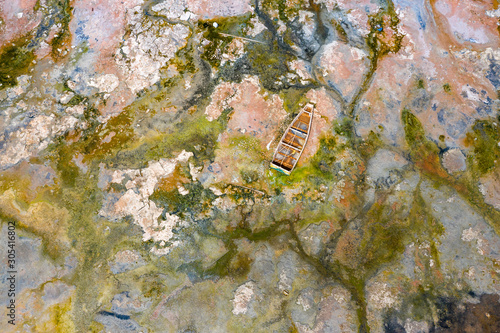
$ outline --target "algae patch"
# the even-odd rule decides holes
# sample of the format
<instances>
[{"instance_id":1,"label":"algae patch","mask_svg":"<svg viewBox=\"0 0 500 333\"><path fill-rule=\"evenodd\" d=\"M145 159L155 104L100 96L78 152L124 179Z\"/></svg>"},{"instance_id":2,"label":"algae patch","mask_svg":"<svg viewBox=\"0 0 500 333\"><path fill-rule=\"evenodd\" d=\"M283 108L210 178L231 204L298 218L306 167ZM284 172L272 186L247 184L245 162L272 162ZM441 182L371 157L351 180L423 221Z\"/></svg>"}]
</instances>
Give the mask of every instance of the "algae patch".
<instances>
[{"instance_id":1,"label":"algae patch","mask_svg":"<svg viewBox=\"0 0 500 333\"><path fill-rule=\"evenodd\" d=\"M28 73L29 69L36 57L33 49L29 47L31 36L25 36L11 42L3 46L0 50L0 90L17 85L17 77Z\"/></svg>"},{"instance_id":2,"label":"algae patch","mask_svg":"<svg viewBox=\"0 0 500 333\"><path fill-rule=\"evenodd\" d=\"M474 154L471 156L475 166L481 174L484 174L496 167L500 166L500 115L497 119L483 120L477 120L472 127L472 131L467 134L465 142L468 145L473 147Z\"/></svg>"}]
</instances>

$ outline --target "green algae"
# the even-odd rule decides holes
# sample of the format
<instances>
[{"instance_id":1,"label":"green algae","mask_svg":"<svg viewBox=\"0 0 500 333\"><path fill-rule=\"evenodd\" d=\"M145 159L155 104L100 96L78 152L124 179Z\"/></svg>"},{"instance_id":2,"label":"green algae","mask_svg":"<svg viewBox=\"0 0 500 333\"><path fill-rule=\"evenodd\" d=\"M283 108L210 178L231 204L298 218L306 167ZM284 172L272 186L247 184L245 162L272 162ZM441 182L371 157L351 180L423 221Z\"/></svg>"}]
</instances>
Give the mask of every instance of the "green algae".
<instances>
[{"instance_id":1,"label":"green algae","mask_svg":"<svg viewBox=\"0 0 500 333\"><path fill-rule=\"evenodd\" d=\"M371 130L368 136L364 141L359 144L358 149L361 156L367 162L370 158L374 156L376 152L384 146L384 145L380 137L380 134L372 131Z\"/></svg>"},{"instance_id":2,"label":"green algae","mask_svg":"<svg viewBox=\"0 0 500 333\"><path fill-rule=\"evenodd\" d=\"M451 88L450 84L447 83L443 85L443 89L446 93L450 93L451 92Z\"/></svg>"},{"instance_id":3,"label":"green algae","mask_svg":"<svg viewBox=\"0 0 500 333\"><path fill-rule=\"evenodd\" d=\"M49 331L56 333L66 333L75 332L75 329L71 320L71 308L72 310L71 301L71 297L69 300L63 303L59 303L54 305L51 309L51 317L49 323L51 324L48 329L44 329L44 331Z\"/></svg>"},{"instance_id":4,"label":"green algae","mask_svg":"<svg viewBox=\"0 0 500 333\"><path fill-rule=\"evenodd\" d=\"M427 138L422 124L418 118L408 109L403 109L401 113L401 118L405 133L405 138L410 150L410 156L416 167L427 177L431 179L437 184L446 184L451 185L464 195L468 194L462 183L455 181L444 169L441 165L439 154L440 150L437 144Z\"/></svg>"},{"instance_id":5,"label":"green algae","mask_svg":"<svg viewBox=\"0 0 500 333\"><path fill-rule=\"evenodd\" d=\"M387 1L384 7L375 14L369 16L370 31L365 40L370 52L369 58L370 60L370 66L357 92L348 105L346 114L352 119L354 119L354 112L357 104L362 96L368 89L375 73L380 59L390 53L397 53L401 48L404 35L399 32L398 26L400 22L396 12L392 1ZM386 30L391 28L392 32L391 39L387 39Z\"/></svg>"},{"instance_id":6,"label":"green algae","mask_svg":"<svg viewBox=\"0 0 500 333\"><path fill-rule=\"evenodd\" d=\"M112 118L106 123L99 123L96 119L100 111L86 104L84 113L84 117L88 125L86 129L78 129L55 138L54 143L50 144L42 156L47 159L54 161L61 170L61 179L67 186L73 186L78 175L79 169L72 161L73 157L82 153L84 163L97 160L102 160L109 156L113 156L132 140L135 134L131 125L133 120L131 112L127 110ZM111 137L107 142L103 141L106 137ZM77 104L82 104L79 100Z\"/></svg>"},{"instance_id":7,"label":"green algae","mask_svg":"<svg viewBox=\"0 0 500 333\"><path fill-rule=\"evenodd\" d=\"M288 231L287 225L290 221L286 219L280 220L274 219L269 226L259 230L252 230L243 223L237 228L217 234L224 242L227 252L223 255L209 268L203 269L200 261L190 265L199 275L206 278L215 276L218 277L227 277L238 278L246 276L250 270L253 259L246 252L239 250L236 241L241 239L245 239L251 242L266 242L271 241L276 237L286 234ZM227 218L219 214L214 218L217 220Z\"/></svg>"},{"instance_id":8,"label":"green algae","mask_svg":"<svg viewBox=\"0 0 500 333\"><path fill-rule=\"evenodd\" d=\"M263 0L261 3L261 8L268 12L275 11L275 9L278 13L278 17L281 21L286 22L290 22L298 16L300 10L305 10L310 4L310 2L302 0L298 0L286 2L273 0Z\"/></svg>"},{"instance_id":9,"label":"green algae","mask_svg":"<svg viewBox=\"0 0 500 333\"><path fill-rule=\"evenodd\" d=\"M366 221L368 225L365 229L366 235L363 235L363 241L361 242L362 250L358 252L362 258L362 271L368 276L372 274L380 267L384 264L391 262L397 258L404 251L407 240L405 236L407 235L407 222L403 220L399 220L392 215L387 213L387 207L377 205L368 213Z\"/></svg>"},{"instance_id":10,"label":"green algae","mask_svg":"<svg viewBox=\"0 0 500 333\"><path fill-rule=\"evenodd\" d=\"M198 182L195 183L188 183L183 185L185 189L189 191L189 193L185 195L180 194L178 189L170 191L165 191L158 189L150 196L150 199L156 203L161 207L165 207L167 211L172 212L181 216L188 213L193 214L201 213L211 206L211 203L216 197L210 189L204 189L202 185Z\"/></svg>"},{"instance_id":11,"label":"green algae","mask_svg":"<svg viewBox=\"0 0 500 333\"><path fill-rule=\"evenodd\" d=\"M335 29L337 33L339 40L345 43L348 43L348 36L346 31L340 22L335 21L337 20L332 20L331 23L332 25Z\"/></svg>"},{"instance_id":12,"label":"green algae","mask_svg":"<svg viewBox=\"0 0 500 333\"><path fill-rule=\"evenodd\" d=\"M289 113L289 119L287 119L287 123L292 121L291 115L297 115L300 107L310 101L306 96L306 94L312 87L289 87L291 88L280 90L279 95L283 101L283 106L285 110Z\"/></svg>"},{"instance_id":13,"label":"green algae","mask_svg":"<svg viewBox=\"0 0 500 333\"><path fill-rule=\"evenodd\" d=\"M57 169L60 170L60 178L64 186L74 186L78 177L80 173L79 169L72 160L74 155L74 151L72 150L70 145L64 145L64 141L62 139L59 143L64 148L57 150L56 163Z\"/></svg>"},{"instance_id":14,"label":"green algae","mask_svg":"<svg viewBox=\"0 0 500 333\"><path fill-rule=\"evenodd\" d=\"M183 48L182 48L176 52L176 56L168 62L174 65L178 71L181 77L189 73L195 73L197 69L196 63L194 58L192 54L193 52L193 46L189 45ZM165 89L167 87L171 87L178 81L176 79L171 78L169 79L162 79L162 85Z\"/></svg>"},{"instance_id":15,"label":"green algae","mask_svg":"<svg viewBox=\"0 0 500 333\"><path fill-rule=\"evenodd\" d=\"M78 313L78 317L73 317L73 322L77 331L84 331L88 329L96 312L100 308L99 295L103 289L109 287L101 281L106 281L107 265L102 265L107 259L118 244L129 237L130 228L127 222L109 224L105 224L96 216L102 206L103 195L97 185L99 170L97 162L88 161L88 174L82 174L72 161L72 157L78 149L83 149L86 145L85 140L69 145L62 138L50 147L51 153L45 157L53 163L61 180L55 193L53 201L66 208L70 214L69 228L67 233L71 241L71 245L79 263L73 276L71 282L76 288L73 305L73 313ZM106 227L107 232L103 232Z\"/></svg>"},{"instance_id":16,"label":"green algae","mask_svg":"<svg viewBox=\"0 0 500 333\"><path fill-rule=\"evenodd\" d=\"M238 251L238 249L233 239L231 239L225 243L228 250L223 256L216 261L214 265L207 269L203 271L203 275L207 277L213 276L224 277L229 276L233 278L238 278L247 276L250 270L253 260L247 255Z\"/></svg>"},{"instance_id":17,"label":"green algae","mask_svg":"<svg viewBox=\"0 0 500 333\"><path fill-rule=\"evenodd\" d=\"M342 118L342 119L334 121L333 125L333 129L334 131L337 135L345 137L351 144L351 145L355 144L355 140L357 139L354 129L354 121L350 118L346 117Z\"/></svg>"},{"instance_id":18,"label":"green algae","mask_svg":"<svg viewBox=\"0 0 500 333\"><path fill-rule=\"evenodd\" d=\"M293 187L308 179L316 174L316 170L309 164L304 166L296 167L290 175L287 175L277 170L271 169L268 178L268 182L273 188L276 193L282 193L285 187Z\"/></svg>"},{"instance_id":19,"label":"green algae","mask_svg":"<svg viewBox=\"0 0 500 333\"><path fill-rule=\"evenodd\" d=\"M299 220L295 224L297 229L304 230L308 226L312 224L316 224L321 223L327 221L334 221L339 224L342 219L342 214L341 210L337 208L327 204L314 202L309 204L306 202L303 207L303 209L298 215Z\"/></svg>"},{"instance_id":20,"label":"green algae","mask_svg":"<svg viewBox=\"0 0 500 333\"><path fill-rule=\"evenodd\" d=\"M167 133L145 139L131 147L124 147L113 156L108 157L104 161L107 163L112 163L115 167L128 168L137 168L145 165L144 161L155 160L162 158L173 158L176 151L178 153L184 150L193 152L195 160L202 164L202 161L214 159L216 150L218 146L218 135L226 128L231 110L227 108L217 120L210 122L200 111L188 117L179 123L175 124L173 129Z\"/></svg>"},{"instance_id":21,"label":"green algae","mask_svg":"<svg viewBox=\"0 0 500 333\"><path fill-rule=\"evenodd\" d=\"M66 53L70 49L65 45L71 42L71 35L69 26L71 19L72 8L70 5L70 0L57 0L49 5L59 8L60 16L58 22L60 25L60 29L58 32L57 37L55 37L50 41L52 58L55 60L59 60L65 57Z\"/></svg>"},{"instance_id":22,"label":"green algae","mask_svg":"<svg viewBox=\"0 0 500 333\"><path fill-rule=\"evenodd\" d=\"M337 251L331 254L328 250L319 263L327 270L326 275L334 278L350 291L357 307L357 312L359 324L359 332L370 332L367 322L365 291L365 283L382 268L400 258L408 244L415 241L423 236L432 240L437 239L442 232L442 228L429 212L417 188L410 211L409 216L405 217L406 207L394 212L388 205L376 203L361 219L359 234L362 237L348 248L357 259L342 263L337 256ZM334 238L328 248L335 248L342 238Z\"/></svg>"},{"instance_id":23,"label":"green algae","mask_svg":"<svg viewBox=\"0 0 500 333\"><path fill-rule=\"evenodd\" d=\"M27 202L33 199L33 192L29 191L32 181L29 175L22 173L17 170L6 170L1 172L0 173L0 189L2 193L7 190L11 189L15 190L17 197L23 202Z\"/></svg>"},{"instance_id":24,"label":"green algae","mask_svg":"<svg viewBox=\"0 0 500 333\"><path fill-rule=\"evenodd\" d=\"M411 230L419 229L420 224L411 216L409 218L399 217L405 213L401 210L394 212L387 205L375 203L362 219L363 223L362 230L359 231L361 237L358 243L352 244L356 247L348 251L353 251L348 255L355 255L356 260L341 264L343 268L348 274L350 270L355 270L358 277L362 279L366 279L371 276L381 267L387 263L393 262L397 257L401 255L414 234ZM417 214L419 211L413 208L412 214ZM336 245L341 240L336 239ZM417 207L414 203L413 207Z\"/></svg>"},{"instance_id":25,"label":"green algae","mask_svg":"<svg viewBox=\"0 0 500 333\"><path fill-rule=\"evenodd\" d=\"M240 175L245 183L248 184L254 183L254 182L258 181L260 177L258 172L254 170L248 169L244 169L240 170Z\"/></svg>"},{"instance_id":26,"label":"green algae","mask_svg":"<svg viewBox=\"0 0 500 333\"><path fill-rule=\"evenodd\" d=\"M292 322L290 327L288 331L288 333L299 333L299 331L294 323Z\"/></svg>"},{"instance_id":27,"label":"green algae","mask_svg":"<svg viewBox=\"0 0 500 333\"><path fill-rule=\"evenodd\" d=\"M337 173L339 169L337 165L337 156L344 151L346 147L343 145L338 145L336 136L328 135L320 138L320 145L318 150L314 156L309 161L303 165L295 168L293 172L289 175L284 174L272 169L266 182L271 185L276 193L281 193L285 187L293 187L305 182L319 186L325 182L329 182L338 178Z\"/></svg>"},{"instance_id":28,"label":"green algae","mask_svg":"<svg viewBox=\"0 0 500 333\"><path fill-rule=\"evenodd\" d=\"M93 121L91 126L82 133L82 138L73 146L73 151L85 154L84 161L96 159L103 159L108 156L111 156L131 142L134 137L134 132L131 125L134 117L130 111L126 110L118 115L110 119L107 123L99 124ZM87 106L85 112L86 118L95 119L98 113L96 109ZM107 143L103 141L107 136L112 136Z\"/></svg>"},{"instance_id":29,"label":"green algae","mask_svg":"<svg viewBox=\"0 0 500 333\"><path fill-rule=\"evenodd\" d=\"M425 141L425 133L423 127L421 123L416 116L412 114L410 110L404 109L402 112L401 116L404 127L406 141L410 147L414 147L420 142Z\"/></svg>"},{"instance_id":30,"label":"green algae","mask_svg":"<svg viewBox=\"0 0 500 333\"><path fill-rule=\"evenodd\" d=\"M445 174L440 165L438 155L439 149L435 143L427 139L422 125L419 119L408 109L402 109L401 117L405 132L405 139L410 148L410 153L415 162L421 164L428 171L435 171L439 170L439 176L443 176Z\"/></svg>"},{"instance_id":31,"label":"green algae","mask_svg":"<svg viewBox=\"0 0 500 333\"><path fill-rule=\"evenodd\" d=\"M30 221L26 222L21 221L19 215L17 216L7 213L2 209L0 209L0 221L7 223L9 221L15 222L17 231L23 236L36 238L38 236L41 240L41 254L56 263L60 263L64 262L64 257L68 252L68 247L62 238L60 234L56 234L51 230L46 230L41 226ZM18 199L14 202L26 212L29 208L29 204ZM52 219L58 222L60 216L56 215L44 214L45 215L38 218ZM66 231L67 227L64 221L59 221L58 226L62 235ZM54 210L60 207L54 206Z\"/></svg>"},{"instance_id":32,"label":"green algae","mask_svg":"<svg viewBox=\"0 0 500 333\"><path fill-rule=\"evenodd\" d=\"M70 100L67 104L67 105L71 106L75 106L80 104L81 103L85 100L85 97L81 95L75 94Z\"/></svg>"},{"instance_id":33,"label":"green algae","mask_svg":"<svg viewBox=\"0 0 500 333\"><path fill-rule=\"evenodd\" d=\"M27 35L14 40L4 45L0 50L0 90L17 85L17 76L28 74L30 67L35 59L36 58L33 49L29 47L31 36Z\"/></svg>"},{"instance_id":34,"label":"green algae","mask_svg":"<svg viewBox=\"0 0 500 333\"><path fill-rule=\"evenodd\" d=\"M124 224L113 225L107 235L102 232L103 227L99 227L94 219L101 206L101 199L98 191L94 185L79 183L77 188L63 190L66 205L70 207L72 216L72 224L68 234L73 240L73 247L78 251L79 263L72 282L76 287L74 307L74 313L78 313L78 317L73 318L78 331L84 330L90 324L95 313L101 306L98 300L102 289L107 286L101 282L106 280L106 265L102 265L109 256L114 245L127 237L128 226Z\"/></svg>"},{"instance_id":35,"label":"green algae","mask_svg":"<svg viewBox=\"0 0 500 333\"><path fill-rule=\"evenodd\" d=\"M259 77L262 86L267 90L273 92L277 92L289 88L289 84L281 80L289 73L287 63L295 59L295 57L282 51L276 40L272 40L269 44L253 43L247 44L245 48L248 63L251 67L251 72ZM271 37L267 35L266 39L270 39Z\"/></svg>"},{"instance_id":36,"label":"green algae","mask_svg":"<svg viewBox=\"0 0 500 333\"><path fill-rule=\"evenodd\" d=\"M215 150L218 146L217 141L218 135L225 126L221 120L210 122L203 116L191 121L185 121L178 125L174 135L165 136L156 140L158 143L152 146L145 155L146 160L155 159L159 157L170 157L173 151L192 150L192 147L200 147L193 152L197 160L211 160L215 155Z\"/></svg>"},{"instance_id":37,"label":"green algae","mask_svg":"<svg viewBox=\"0 0 500 333\"><path fill-rule=\"evenodd\" d=\"M228 148L239 148L245 151L252 151L256 153L260 153L263 151L260 147L260 143L258 139L257 138L246 135L237 135L230 137L228 140Z\"/></svg>"},{"instance_id":38,"label":"green algae","mask_svg":"<svg viewBox=\"0 0 500 333\"><path fill-rule=\"evenodd\" d=\"M250 22L253 14L248 14L240 16L220 18L203 21L198 21L198 30L203 31L203 38L207 39L211 43L205 46L201 58L207 61L214 68L219 68L222 61L222 55L228 51L228 46L230 45L234 38L233 36L246 38L246 30L252 25Z\"/></svg>"},{"instance_id":39,"label":"green algae","mask_svg":"<svg viewBox=\"0 0 500 333\"><path fill-rule=\"evenodd\" d=\"M369 17L370 31L366 39L367 44L370 50L372 62L375 61L375 66L377 60L381 57L389 53L397 53L401 48L402 42L404 35L399 32L398 27L400 21L398 17L393 4L392 1L388 1L386 6L377 13ZM392 29L392 39L388 40L386 38L386 30Z\"/></svg>"},{"instance_id":40,"label":"green algae","mask_svg":"<svg viewBox=\"0 0 500 333\"><path fill-rule=\"evenodd\" d=\"M319 148L317 152L312 159L312 164L315 169L328 178L331 179L334 177L333 170L334 172L334 164L337 160L338 151L336 138L332 136L327 136L320 138L320 144Z\"/></svg>"},{"instance_id":41,"label":"green algae","mask_svg":"<svg viewBox=\"0 0 500 333\"><path fill-rule=\"evenodd\" d=\"M478 157L469 157L469 160L473 159L475 167L468 171L468 176L459 178L453 177L447 173L441 165L438 146L433 141L429 140L425 137L425 132L421 123L407 108L402 111L402 120L404 127L406 140L410 148L410 155L416 168L425 176L434 182L436 188L443 185L454 189L480 213L490 224L498 234L500 231L500 212L493 209L483 201L484 199L478 188L478 175L480 175L482 170L486 172L492 165L489 155L483 155L482 152L485 151L494 156L498 156L498 149L494 140L500 136L497 127L491 124L491 127L481 122L483 121L477 121L478 126L472 133L468 133L466 142L478 144L480 148L476 151Z\"/></svg>"},{"instance_id":42,"label":"green algae","mask_svg":"<svg viewBox=\"0 0 500 333\"><path fill-rule=\"evenodd\" d=\"M498 143L500 142L500 128L498 124L500 124L500 115L497 119L477 120L472 127L472 131L466 134L466 145L472 146L474 153L472 156L474 167L483 175L487 173L491 170L500 165L500 147Z\"/></svg>"}]
</instances>

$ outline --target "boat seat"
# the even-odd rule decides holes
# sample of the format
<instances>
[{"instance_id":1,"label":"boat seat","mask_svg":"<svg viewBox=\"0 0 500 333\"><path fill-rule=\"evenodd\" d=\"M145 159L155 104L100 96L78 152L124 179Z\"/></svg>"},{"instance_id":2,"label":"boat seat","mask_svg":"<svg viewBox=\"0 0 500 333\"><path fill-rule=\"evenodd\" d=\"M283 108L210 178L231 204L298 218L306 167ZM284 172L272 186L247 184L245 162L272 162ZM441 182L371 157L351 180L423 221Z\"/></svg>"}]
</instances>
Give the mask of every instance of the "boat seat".
<instances>
[{"instance_id":1,"label":"boat seat","mask_svg":"<svg viewBox=\"0 0 500 333\"><path fill-rule=\"evenodd\" d=\"M303 138L298 137L292 133L291 131L286 134L284 139L283 140L285 143L299 149L303 148L305 141Z\"/></svg>"}]
</instances>

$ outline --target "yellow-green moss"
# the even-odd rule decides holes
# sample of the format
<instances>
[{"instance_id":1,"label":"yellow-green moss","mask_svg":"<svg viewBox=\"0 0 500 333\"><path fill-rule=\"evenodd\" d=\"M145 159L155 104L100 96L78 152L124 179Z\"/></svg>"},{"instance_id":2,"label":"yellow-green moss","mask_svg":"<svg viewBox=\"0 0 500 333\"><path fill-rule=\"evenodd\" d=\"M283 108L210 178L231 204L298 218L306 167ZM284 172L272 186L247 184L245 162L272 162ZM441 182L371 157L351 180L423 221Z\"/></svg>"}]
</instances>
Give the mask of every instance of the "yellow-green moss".
<instances>
[{"instance_id":1,"label":"yellow-green moss","mask_svg":"<svg viewBox=\"0 0 500 333\"><path fill-rule=\"evenodd\" d=\"M68 44L71 43L71 35L70 31L69 26L71 19L72 13L72 9L70 5L70 0L56 0L53 4L49 3L48 6L54 6L58 7L59 12L58 17L58 22L61 26L61 27L57 34L57 37L55 37L50 41L52 58L56 60L60 60L69 53L70 48Z\"/></svg>"},{"instance_id":2,"label":"yellow-green moss","mask_svg":"<svg viewBox=\"0 0 500 333\"><path fill-rule=\"evenodd\" d=\"M247 60L251 67L252 73L258 76L263 87L268 90L273 92L277 92L288 87L283 84L280 77L286 77L288 70L287 64L291 61L295 59L295 57L283 51L278 45L277 40L271 40L268 44L252 43L247 44L245 48L247 56ZM270 34L266 39L271 39Z\"/></svg>"},{"instance_id":3,"label":"yellow-green moss","mask_svg":"<svg viewBox=\"0 0 500 333\"><path fill-rule=\"evenodd\" d=\"M297 0L285 2L286 1L266 0L262 0L261 5L262 9L268 13L277 10L278 12L278 17L281 21L286 22L290 22L298 16L300 10L305 10L309 8L310 2L302 0Z\"/></svg>"},{"instance_id":4,"label":"yellow-green moss","mask_svg":"<svg viewBox=\"0 0 500 333\"><path fill-rule=\"evenodd\" d=\"M204 51L202 55L202 58L210 63L212 67L217 68L220 66L222 60L222 56L227 50L229 44L233 41L234 37L228 36L226 35L230 35L242 37L246 37L245 31L251 26L250 21L252 15L250 14L240 16L220 18L202 21L198 21L197 28L203 32L203 37L211 42L204 47Z\"/></svg>"},{"instance_id":5,"label":"yellow-green moss","mask_svg":"<svg viewBox=\"0 0 500 333\"><path fill-rule=\"evenodd\" d=\"M14 40L4 45L0 50L0 90L17 85L17 77L24 74L27 74L32 63L35 58L34 50L28 47L31 40L31 36L27 35Z\"/></svg>"},{"instance_id":6,"label":"yellow-green moss","mask_svg":"<svg viewBox=\"0 0 500 333\"><path fill-rule=\"evenodd\" d=\"M496 167L500 164L500 148L499 144L500 140L500 115L497 119L477 120L472 127L472 131L468 133L466 137L466 144L473 147L473 151L472 160L474 161L474 165L481 174L484 174Z\"/></svg>"}]
</instances>

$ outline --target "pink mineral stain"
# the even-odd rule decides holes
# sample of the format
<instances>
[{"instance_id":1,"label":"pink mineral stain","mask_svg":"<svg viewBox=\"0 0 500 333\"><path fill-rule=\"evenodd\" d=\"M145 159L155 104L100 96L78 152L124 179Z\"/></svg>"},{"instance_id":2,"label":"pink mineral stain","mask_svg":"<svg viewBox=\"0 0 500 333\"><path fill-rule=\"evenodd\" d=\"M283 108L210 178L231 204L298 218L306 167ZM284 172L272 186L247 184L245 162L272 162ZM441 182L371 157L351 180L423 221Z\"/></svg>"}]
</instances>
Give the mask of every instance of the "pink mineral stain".
<instances>
[{"instance_id":1,"label":"pink mineral stain","mask_svg":"<svg viewBox=\"0 0 500 333\"><path fill-rule=\"evenodd\" d=\"M41 22L42 16L40 12L36 13L34 11L34 7L37 1L37 0L11 0L7 1L0 1L0 17L3 19L4 27L1 31L0 36L0 47L4 45L8 41L21 36L33 30Z\"/></svg>"},{"instance_id":2,"label":"pink mineral stain","mask_svg":"<svg viewBox=\"0 0 500 333\"><path fill-rule=\"evenodd\" d=\"M498 26L498 19L494 17L490 17L486 15L486 11L495 9L493 3L489 1L476 1L468 0L464 1L452 0L439 0L434 2L434 12L438 26L449 36L451 43L466 45L470 47L481 46L497 46L499 41Z\"/></svg>"}]
</instances>

